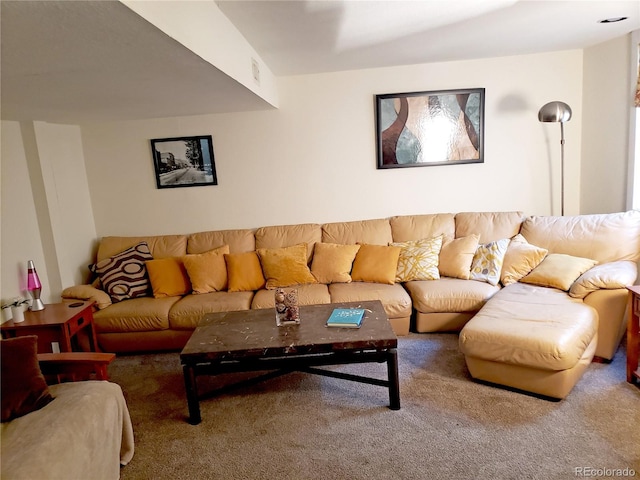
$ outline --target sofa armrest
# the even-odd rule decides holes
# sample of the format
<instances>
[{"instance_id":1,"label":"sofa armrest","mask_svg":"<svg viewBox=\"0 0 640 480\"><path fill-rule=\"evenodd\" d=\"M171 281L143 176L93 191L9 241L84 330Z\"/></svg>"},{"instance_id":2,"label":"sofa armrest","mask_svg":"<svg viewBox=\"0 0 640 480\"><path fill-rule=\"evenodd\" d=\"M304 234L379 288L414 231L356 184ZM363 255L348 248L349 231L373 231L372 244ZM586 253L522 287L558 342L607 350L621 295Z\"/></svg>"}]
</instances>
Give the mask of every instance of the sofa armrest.
<instances>
[{"instance_id":1,"label":"sofa armrest","mask_svg":"<svg viewBox=\"0 0 640 480\"><path fill-rule=\"evenodd\" d=\"M104 291L99 289L92 285L77 285L65 288L60 297L67 299L90 300L94 300L98 309L103 309L112 304L110 296Z\"/></svg>"},{"instance_id":2,"label":"sofa armrest","mask_svg":"<svg viewBox=\"0 0 640 480\"><path fill-rule=\"evenodd\" d=\"M48 384L57 383L61 383L67 381L79 381L91 379L100 380L108 380L107 366L115 359L115 354L111 353L79 352L67 352L63 353L43 353L37 355L41 370Z\"/></svg>"},{"instance_id":3,"label":"sofa armrest","mask_svg":"<svg viewBox=\"0 0 640 480\"><path fill-rule=\"evenodd\" d=\"M631 261L617 261L600 264L593 267L579 277L572 285L569 291L570 296L576 298L584 298L590 293L600 289L616 289L623 288L634 283L637 277L637 265Z\"/></svg>"}]
</instances>

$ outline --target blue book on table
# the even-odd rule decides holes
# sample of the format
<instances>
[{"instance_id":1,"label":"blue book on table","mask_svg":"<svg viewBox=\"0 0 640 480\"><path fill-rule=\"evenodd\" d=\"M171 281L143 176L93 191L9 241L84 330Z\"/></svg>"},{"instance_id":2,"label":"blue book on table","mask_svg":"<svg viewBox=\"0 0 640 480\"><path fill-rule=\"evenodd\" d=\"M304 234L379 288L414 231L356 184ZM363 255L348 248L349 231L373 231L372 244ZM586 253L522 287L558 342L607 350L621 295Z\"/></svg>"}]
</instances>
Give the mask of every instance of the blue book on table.
<instances>
[{"instance_id":1,"label":"blue book on table","mask_svg":"<svg viewBox=\"0 0 640 480\"><path fill-rule=\"evenodd\" d=\"M365 309L357 308L335 308L325 324L329 327L358 328L361 326L365 311Z\"/></svg>"}]
</instances>

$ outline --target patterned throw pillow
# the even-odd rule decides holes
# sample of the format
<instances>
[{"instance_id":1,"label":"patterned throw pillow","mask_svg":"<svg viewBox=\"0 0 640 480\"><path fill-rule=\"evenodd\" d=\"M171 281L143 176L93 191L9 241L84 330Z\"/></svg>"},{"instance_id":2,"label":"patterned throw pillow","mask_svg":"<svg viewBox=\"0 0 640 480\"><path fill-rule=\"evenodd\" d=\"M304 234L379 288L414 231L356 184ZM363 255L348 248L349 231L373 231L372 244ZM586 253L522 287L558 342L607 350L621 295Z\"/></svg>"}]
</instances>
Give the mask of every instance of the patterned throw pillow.
<instances>
[{"instance_id":1,"label":"patterned throw pillow","mask_svg":"<svg viewBox=\"0 0 640 480\"><path fill-rule=\"evenodd\" d=\"M153 259L147 243L141 242L112 257L103 260L91 266L90 270L98 275L105 291L109 294L113 302L118 302L127 299L148 296L150 287L145 261Z\"/></svg>"},{"instance_id":2,"label":"patterned throw pillow","mask_svg":"<svg viewBox=\"0 0 640 480\"><path fill-rule=\"evenodd\" d=\"M492 285L497 285L499 281L505 254L509 245L510 239L502 239L478 246L472 262L470 275L470 279L480 281L486 282Z\"/></svg>"},{"instance_id":3,"label":"patterned throw pillow","mask_svg":"<svg viewBox=\"0 0 640 480\"><path fill-rule=\"evenodd\" d=\"M396 275L396 282L405 282L417 280L435 280L440 278L438 266L439 264L439 256L441 249L444 236L440 235L432 238L412 241L392 243L393 246L398 246L402 248L399 258Z\"/></svg>"}]
</instances>

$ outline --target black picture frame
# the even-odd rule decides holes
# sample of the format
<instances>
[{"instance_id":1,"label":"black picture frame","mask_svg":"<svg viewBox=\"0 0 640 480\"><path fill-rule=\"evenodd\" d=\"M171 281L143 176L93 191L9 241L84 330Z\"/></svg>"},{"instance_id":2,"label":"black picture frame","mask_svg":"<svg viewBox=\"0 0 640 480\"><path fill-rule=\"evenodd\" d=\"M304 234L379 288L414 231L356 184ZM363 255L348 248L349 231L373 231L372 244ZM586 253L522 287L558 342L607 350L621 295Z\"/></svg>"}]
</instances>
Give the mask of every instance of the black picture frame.
<instances>
[{"instance_id":1,"label":"black picture frame","mask_svg":"<svg viewBox=\"0 0 640 480\"><path fill-rule=\"evenodd\" d=\"M202 135L200 136L191 136L155 139L150 140L153 161L155 173L157 189L217 185L217 177L213 149L212 135Z\"/></svg>"},{"instance_id":2,"label":"black picture frame","mask_svg":"<svg viewBox=\"0 0 640 480\"><path fill-rule=\"evenodd\" d=\"M377 158L377 168L382 169L476 163L484 163L484 114L485 88L472 88L470 89L459 89L375 95Z\"/></svg>"}]
</instances>

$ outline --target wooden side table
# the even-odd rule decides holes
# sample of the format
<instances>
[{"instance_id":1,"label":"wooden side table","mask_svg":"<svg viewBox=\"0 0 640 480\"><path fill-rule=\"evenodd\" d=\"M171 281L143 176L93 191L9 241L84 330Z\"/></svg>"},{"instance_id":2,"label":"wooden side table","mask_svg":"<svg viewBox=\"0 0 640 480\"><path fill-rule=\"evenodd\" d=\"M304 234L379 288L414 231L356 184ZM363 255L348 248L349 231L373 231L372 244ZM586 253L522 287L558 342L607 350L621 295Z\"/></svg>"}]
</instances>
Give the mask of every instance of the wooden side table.
<instances>
[{"instance_id":1,"label":"wooden side table","mask_svg":"<svg viewBox=\"0 0 640 480\"><path fill-rule=\"evenodd\" d=\"M24 311L25 321L16 324L11 320L4 323L0 328L3 338L10 338L29 335L38 335L38 353L50 353L54 351L54 344L58 345L60 352L83 351L89 351L94 352L99 351L93 321L93 309L94 301L65 301L65 302L45 305L45 309L40 311Z\"/></svg>"},{"instance_id":2,"label":"wooden side table","mask_svg":"<svg viewBox=\"0 0 640 480\"><path fill-rule=\"evenodd\" d=\"M640 354L640 286L627 287L629 291L629 303L628 308L629 314L627 328L627 381L631 383L637 383L640 378L640 368L638 363Z\"/></svg>"}]
</instances>

